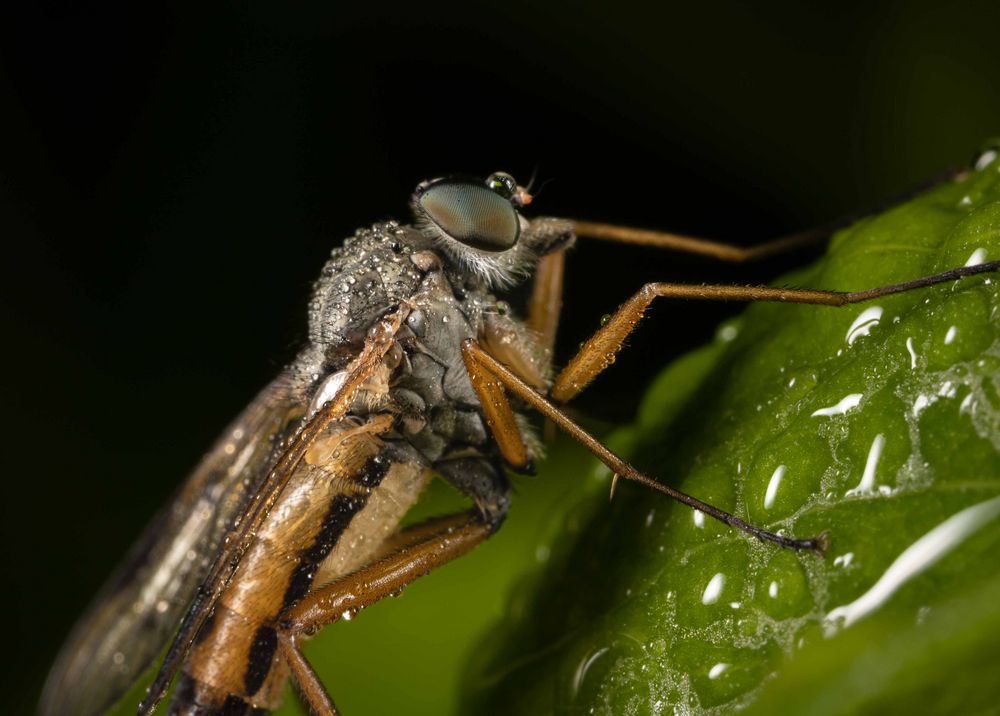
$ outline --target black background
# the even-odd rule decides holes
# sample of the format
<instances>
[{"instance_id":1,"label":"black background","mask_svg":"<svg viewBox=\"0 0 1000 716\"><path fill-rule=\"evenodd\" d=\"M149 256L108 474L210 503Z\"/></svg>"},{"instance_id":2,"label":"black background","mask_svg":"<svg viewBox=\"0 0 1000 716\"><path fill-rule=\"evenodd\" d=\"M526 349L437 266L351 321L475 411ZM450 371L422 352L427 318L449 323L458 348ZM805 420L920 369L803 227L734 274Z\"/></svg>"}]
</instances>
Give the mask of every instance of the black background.
<instances>
[{"instance_id":1,"label":"black background","mask_svg":"<svg viewBox=\"0 0 1000 716\"><path fill-rule=\"evenodd\" d=\"M815 3L722 1L648 7L626 3L342 4L205 4L189 11L152 5L67 7L49 3L3 10L0 19L0 319L2 323L4 642L4 712L30 712L48 664L67 629L134 536L222 426L292 354L304 331L304 305L312 281L330 248L357 226L390 216L405 218L408 194L420 179L455 172L510 171L523 180L538 172L538 212L659 227L748 243L854 211L968 159L985 138L1000 133L1000 15L996 4L881 3L826 9ZM564 359L605 314L646 280L764 281L787 263L737 270L702 260L587 243L571 256L560 356ZM580 407L609 421L628 419L645 382L676 353L709 337L726 307L663 306Z\"/></svg>"}]
</instances>

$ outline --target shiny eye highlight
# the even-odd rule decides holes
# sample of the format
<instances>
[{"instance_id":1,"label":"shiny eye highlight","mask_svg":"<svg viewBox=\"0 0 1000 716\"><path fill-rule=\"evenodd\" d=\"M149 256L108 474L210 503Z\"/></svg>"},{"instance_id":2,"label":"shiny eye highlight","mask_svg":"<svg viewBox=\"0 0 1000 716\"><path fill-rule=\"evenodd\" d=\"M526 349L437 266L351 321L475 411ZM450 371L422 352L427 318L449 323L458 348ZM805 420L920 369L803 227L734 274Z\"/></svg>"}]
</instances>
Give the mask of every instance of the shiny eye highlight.
<instances>
[{"instance_id":1,"label":"shiny eye highlight","mask_svg":"<svg viewBox=\"0 0 1000 716\"><path fill-rule=\"evenodd\" d=\"M483 251L497 252L509 249L516 243L520 233L520 221L509 197L496 190L488 183L484 185L466 181L446 179L424 185L418 189L415 204L419 211L446 235L466 245ZM507 186L501 179L497 179L497 183ZM491 175L491 180L502 175ZM517 188L511 177L510 182Z\"/></svg>"}]
</instances>

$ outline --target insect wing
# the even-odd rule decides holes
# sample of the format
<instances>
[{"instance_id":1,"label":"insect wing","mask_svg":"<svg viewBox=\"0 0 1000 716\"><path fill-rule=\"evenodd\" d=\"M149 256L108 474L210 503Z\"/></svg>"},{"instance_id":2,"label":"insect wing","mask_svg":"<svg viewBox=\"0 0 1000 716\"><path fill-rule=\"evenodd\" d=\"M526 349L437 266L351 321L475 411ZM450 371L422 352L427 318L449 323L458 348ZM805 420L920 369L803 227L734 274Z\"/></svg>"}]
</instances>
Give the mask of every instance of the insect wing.
<instances>
[{"instance_id":1,"label":"insect wing","mask_svg":"<svg viewBox=\"0 0 1000 716\"><path fill-rule=\"evenodd\" d=\"M173 632L211 564L230 525L241 512L255 485L270 467L282 439L301 412L301 400L286 377L279 377L260 393L222 435L168 505L149 526L74 629L48 677L39 708L40 716L88 716L102 713L112 706L153 662Z\"/></svg>"}]
</instances>

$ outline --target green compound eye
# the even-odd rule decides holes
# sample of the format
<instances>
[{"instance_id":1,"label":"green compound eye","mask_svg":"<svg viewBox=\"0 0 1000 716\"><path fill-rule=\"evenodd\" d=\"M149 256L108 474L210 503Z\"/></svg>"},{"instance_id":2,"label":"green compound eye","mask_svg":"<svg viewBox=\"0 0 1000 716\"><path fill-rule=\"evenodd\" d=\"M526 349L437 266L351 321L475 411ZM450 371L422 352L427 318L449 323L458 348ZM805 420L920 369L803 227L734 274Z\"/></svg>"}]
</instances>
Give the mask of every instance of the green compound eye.
<instances>
[{"instance_id":1,"label":"green compound eye","mask_svg":"<svg viewBox=\"0 0 1000 716\"><path fill-rule=\"evenodd\" d=\"M517 190L517 186L516 182L512 176L504 172L495 172L488 177L486 181L486 186L492 191L509 200L513 198Z\"/></svg>"},{"instance_id":2,"label":"green compound eye","mask_svg":"<svg viewBox=\"0 0 1000 716\"><path fill-rule=\"evenodd\" d=\"M507 250L516 243L520 232L520 223L517 213L508 196L495 191L490 183L493 179L505 175L492 175L485 185L459 180L444 180L432 183L419 190L416 199L417 209L446 235L466 245L483 251L496 252ZM496 180L507 187L502 178Z\"/></svg>"}]
</instances>

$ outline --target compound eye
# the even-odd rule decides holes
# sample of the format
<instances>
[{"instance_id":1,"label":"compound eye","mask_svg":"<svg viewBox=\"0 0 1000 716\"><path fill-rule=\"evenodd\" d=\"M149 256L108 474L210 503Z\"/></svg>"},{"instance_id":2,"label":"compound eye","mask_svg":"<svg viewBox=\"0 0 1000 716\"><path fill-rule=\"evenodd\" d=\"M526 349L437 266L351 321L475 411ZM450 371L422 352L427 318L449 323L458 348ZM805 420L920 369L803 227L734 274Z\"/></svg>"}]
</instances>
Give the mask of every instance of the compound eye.
<instances>
[{"instance_id":1,"label":"compound eye","mask_svg":"<svg viewBox=\"0 0 1000 716\"><path fill-rule=\"evenodd\" d=\"M516 210L509 199L483 185L469 182L447 180L431 184L420 191L417 197L417 204L421 212L447 235L468 246L485 251L494 252L507 250L515 244L519 236L520 223Z\"/></svg>"},{"instance_id":2,"label":"compound eye","mask_svg":"<svg viewBox=\"0 0 1000 716\"><path fill-rule=\"evenodd\" d=\"M515 180L511 175L504 172L495 172L488 177L486 181L486 186L491 190L509 200L515 196L517 189L517 184Z\"/></svg>"}]
</instances>

